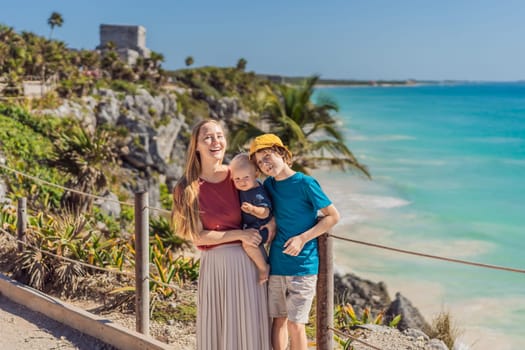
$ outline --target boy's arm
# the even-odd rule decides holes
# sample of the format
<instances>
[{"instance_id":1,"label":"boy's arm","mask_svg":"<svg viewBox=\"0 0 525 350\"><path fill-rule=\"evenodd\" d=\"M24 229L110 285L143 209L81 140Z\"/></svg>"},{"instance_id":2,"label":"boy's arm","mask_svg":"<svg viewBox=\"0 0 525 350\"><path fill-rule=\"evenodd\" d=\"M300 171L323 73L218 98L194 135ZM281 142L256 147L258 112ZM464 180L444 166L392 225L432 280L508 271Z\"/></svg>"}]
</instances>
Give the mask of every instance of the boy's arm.
<instances>
[{"instance_id":1,"label":"boy's arm","mask_svg":"<svg viewBox=\"0 0 525 350\"><path fill-rule=\"evenodd\" d=\"M243 202L241 206L241 210L246 213L254 216L260 219L264 219L268 217L270 214L270 210L268 207L262 206L256 206L247 202Z\"/></svg>"},{"instance_id":2,"label":"boy's arm","mask_svg":"<svg viewBox=\"0 0 525 350\"><path fill-rule=\"evenodd\" d=\"M293 237L288 240L284 245L285 249L284 248L283 253L293 256L297 256L302 250L305 244L309 241L313 239L318 237L324 233L330 230L339 220L340 216L338 211L333 204L332 204L320 210L324 216L318 220L317 224L308 230L299 235Z\"/></svg>"}]
</instances>

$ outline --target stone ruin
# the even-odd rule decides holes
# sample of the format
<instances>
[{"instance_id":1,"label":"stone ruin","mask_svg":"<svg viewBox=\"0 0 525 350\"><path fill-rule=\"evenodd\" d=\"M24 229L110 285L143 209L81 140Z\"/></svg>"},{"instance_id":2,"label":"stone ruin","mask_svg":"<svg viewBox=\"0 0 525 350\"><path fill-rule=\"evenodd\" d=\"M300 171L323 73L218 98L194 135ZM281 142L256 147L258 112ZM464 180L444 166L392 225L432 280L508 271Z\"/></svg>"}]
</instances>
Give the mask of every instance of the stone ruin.
<instances>
[{"instance_id":1,"label":"stone ruin","mask_svg":"<svg viewBox=\"0 0 525 350\"><path fill-rule=\"evenodd\" d=\"M113 42L121 59L131 65L135 64L138 57L150 58L151 50L146 47L146 30L144 27L135 25L120 25L100 24L100 45L96 48L99 50L104 50L108 42Z\"/></svg>"}]
</instances>

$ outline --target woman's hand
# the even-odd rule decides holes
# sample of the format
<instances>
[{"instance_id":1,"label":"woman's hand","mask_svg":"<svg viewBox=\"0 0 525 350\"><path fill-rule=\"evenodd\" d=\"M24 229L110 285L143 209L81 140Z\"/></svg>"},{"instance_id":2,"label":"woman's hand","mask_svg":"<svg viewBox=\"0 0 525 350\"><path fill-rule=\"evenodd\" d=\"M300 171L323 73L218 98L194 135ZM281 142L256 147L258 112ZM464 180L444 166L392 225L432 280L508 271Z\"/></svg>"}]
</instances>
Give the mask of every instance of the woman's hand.
<instances>
[{"instance_id":1,"label":"woman's hand","mask_svg":"<svg viewBox=\"0 0 525 350\"><path fill-rule=\"evenodd\" d=\"M251 229L248 229L242 230L243 234L239 237L240 239L243 243L244 244L249 246L258 247L262 240L262 238L257 229L249 228Z\"/></svg>"},{"instance_id":2,"label":"woman's hand","mask_svg":"<svg viewBox=\"0 0 525 350\"><path fill-rule=\"evenodd\" d=\"M272 218L269 222L259 228L261 229L266 228L268 231L268 237L266 243L271 243L275 236L277 227L276 225L275 218L272 217Z\"/></svg>"}]
</instances>

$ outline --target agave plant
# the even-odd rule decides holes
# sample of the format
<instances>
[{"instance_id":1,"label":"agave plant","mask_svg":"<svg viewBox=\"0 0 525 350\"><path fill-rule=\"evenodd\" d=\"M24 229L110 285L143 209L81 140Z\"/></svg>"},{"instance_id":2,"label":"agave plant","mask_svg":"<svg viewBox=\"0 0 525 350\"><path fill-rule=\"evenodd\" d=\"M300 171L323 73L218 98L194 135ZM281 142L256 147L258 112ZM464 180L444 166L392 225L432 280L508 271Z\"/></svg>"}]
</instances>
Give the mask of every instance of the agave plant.
<instances>
[{"instance_id":1,"label":"agave plant","mask_svg":"<svg viewBox=\"0 0 525 350\"><path fill-rule=\"evenodd\" d=\"M370 308L366 307L365 308L361 317L357 316L351 304L348 303L344 305L340 304L335 306L334 320L334 324L336 328L344 332L349 332L360 325L371 324L381 325L383 323L384 311L379 312L375 317L371 317L371 313ZM336 341L342 346L344 350L352 349L351 345L354 340L351 338L345 339L335 334ZM388 325L390 327L396 327L401 319L401 315L397 315Z\"/></svg>"},{"instance_id":2,"label":"agave plant","mask_svg":"<svg viewBox=\"0 0 525 350\"><path fill-rule=\"evenodd\" d=\"M93 201L92 197L86 196L77 192L90 193L95 193L105 188L108 182L103 169L115 163L117 159L117 154L115 141L117 137L108 131L99 129L92 135L86 129L79 127L72 127L71 130L61 133L55 144L56 150L51 164L71 174L74 178L65 185L77 191L73 192L66 192L62 200L63 206L71 210L76 213L87 212L92 206Z\"/></svg>"},{"instance_id":3,"label":"agave plant","mask_svg":"<svg viewBox=\"0 0 525 350\"><path fill-rule=\"evenodd\" d=\"M19 256L14 267L13 274L14 277L19 280L38 290L43 290L46 284L49 279L49 275L51 270L49 257L40 251L37 250L27 249Z\"/></svg>"},{"instance_id":4,"label":"agave plant","mask_svg":"<svg viewBox=\"0 0 525 350\"><path fill-rule=\"evenodd\" d=\"M28 229L26 235L26 239L29 245L19 256L13 269L14 277L40 290L50 287L64 291L70 294L75 292L78 286L78 278L86 274L83 265L68 259L79 261L87 261L89 251L89 243L97 236L95 231L91 228L87 218L81 215L75 215L66 211L63 215L54 217L41 212L34 216L28 216Z\"/></svg>"}]
</instances>

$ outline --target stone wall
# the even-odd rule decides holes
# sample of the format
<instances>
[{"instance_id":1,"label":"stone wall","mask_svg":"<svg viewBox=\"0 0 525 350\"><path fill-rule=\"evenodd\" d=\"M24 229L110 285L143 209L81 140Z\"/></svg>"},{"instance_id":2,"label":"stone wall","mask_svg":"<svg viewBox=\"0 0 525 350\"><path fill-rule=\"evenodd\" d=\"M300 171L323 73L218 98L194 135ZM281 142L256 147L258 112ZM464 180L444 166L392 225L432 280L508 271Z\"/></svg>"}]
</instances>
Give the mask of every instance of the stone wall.
<instances>
[{"instance_id":1,"label":"stone wall","mask_svg":"<svg viewBox=\"0 0 525 350\"><path fill-rule=\"evenodd\" d=\"M100 44L97 48L103 50L108 42L114 42L118 52L122 59L130 64L134 64L138 56L149 58L151 51L146 46L146 30L143 26L129 25L118 25L100 24Z\"/></svg>"}]
</instances>

